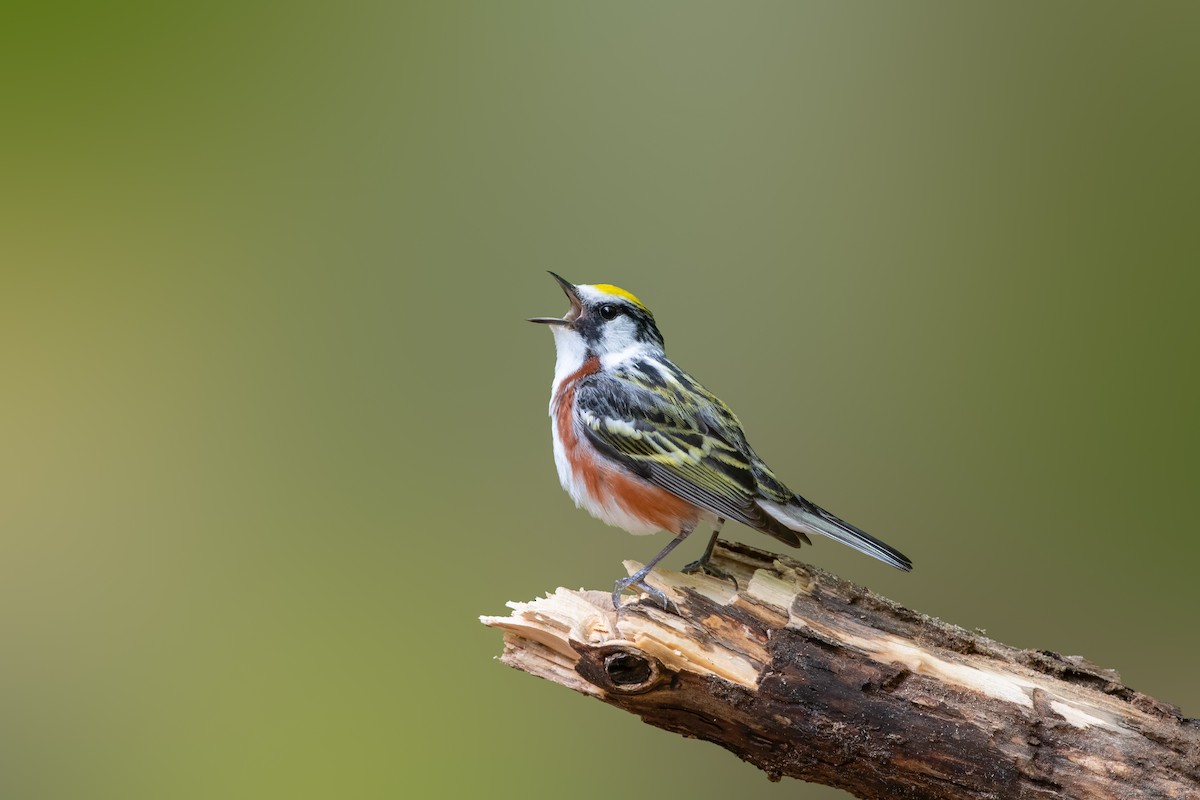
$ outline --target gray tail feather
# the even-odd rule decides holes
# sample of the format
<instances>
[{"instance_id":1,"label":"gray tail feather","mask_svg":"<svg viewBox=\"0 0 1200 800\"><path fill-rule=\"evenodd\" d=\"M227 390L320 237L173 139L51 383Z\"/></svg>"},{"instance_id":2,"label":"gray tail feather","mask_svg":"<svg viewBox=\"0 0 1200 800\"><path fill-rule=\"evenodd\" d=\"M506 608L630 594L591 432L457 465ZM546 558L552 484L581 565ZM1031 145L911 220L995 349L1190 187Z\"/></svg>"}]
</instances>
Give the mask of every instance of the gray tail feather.
<instances>
[{"instance_id":1,"label":"gray tail feather","mask_svg":"<svg viewBox=\"0 0 1200 800\"><path fill-rule=\"evenodd\" d=\"M814 505L810 505L810 509L789 508L797 522L804 528L810 532L827 536L903 571L911 571L913 567L910 559L895 549L853 525Z\"/></svg>"}]
</instances>

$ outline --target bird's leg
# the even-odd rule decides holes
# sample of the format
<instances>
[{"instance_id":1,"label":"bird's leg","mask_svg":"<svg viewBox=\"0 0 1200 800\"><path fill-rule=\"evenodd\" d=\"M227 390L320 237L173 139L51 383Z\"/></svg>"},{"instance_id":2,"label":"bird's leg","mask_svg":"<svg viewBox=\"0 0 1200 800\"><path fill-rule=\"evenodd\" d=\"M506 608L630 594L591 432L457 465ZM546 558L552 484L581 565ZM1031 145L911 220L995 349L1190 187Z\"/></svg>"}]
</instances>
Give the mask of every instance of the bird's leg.
<instances>
[{"instance_id":1,"label":"bird's leg","mask_svg":"<svg viewBox=\"0 0 1200 800\"><path fill-rule=\"evenodd\" d=\"M718 541L720 532L725 520L718 517L708 544L701 558L683 567L682 572L688 574L701 573L717 578L731 581L736 589L740 588L736 579L730 574L712 565L710 561L715 545Z\"/></svg>"},{"instance_id":2,"label":"bird's leg","mask_svg":"<svg viewBox=\"0 0 1200 800\"><path fill-rule=\"evenodd\" d=\"M691 533L695 526L693 522L684 526L676 536L656 555L646 564L631 576L615 580L612 598L614 607L619 613L621 609L620 594L624 589L632 587L641 589L646 592L666 610L669 606L669 600L663 592L650 586L645 582L645 578L653 568Z\"/></svg>"}]
</instances>

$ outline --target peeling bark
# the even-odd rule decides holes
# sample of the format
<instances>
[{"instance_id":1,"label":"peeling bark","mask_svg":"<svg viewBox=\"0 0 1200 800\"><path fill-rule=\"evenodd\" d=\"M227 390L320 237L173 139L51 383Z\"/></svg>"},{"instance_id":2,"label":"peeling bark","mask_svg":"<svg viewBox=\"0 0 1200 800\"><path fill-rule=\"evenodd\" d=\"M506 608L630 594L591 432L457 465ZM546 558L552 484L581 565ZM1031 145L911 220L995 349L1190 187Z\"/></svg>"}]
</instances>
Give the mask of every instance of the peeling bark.
<instances>
[{"instance_id":1,"label":"peeling bark","mask_svg":"<svg viewBox=\"0 0 1200 800\"><path fill-rule=\"evenodd\" d=\"M504 663L630 711L656 727L719 744L777 779L788 776L842 788L862 798L1122 798L1200 798L1200 721L1184 718L1177 709L1124 686L1117 672L1048 651L1020 650L912 611L817 568L742 545L724 544L714 554L713 563L736 577L740 591L727 582L661 570L651 573L651 583L671 596L676 607L668 613L647 600L629 601L618 616L607 592L557 590L553 595L527 603L510 603L512 615L480 619L505 632Z\"/></svg>"}]
</instances>

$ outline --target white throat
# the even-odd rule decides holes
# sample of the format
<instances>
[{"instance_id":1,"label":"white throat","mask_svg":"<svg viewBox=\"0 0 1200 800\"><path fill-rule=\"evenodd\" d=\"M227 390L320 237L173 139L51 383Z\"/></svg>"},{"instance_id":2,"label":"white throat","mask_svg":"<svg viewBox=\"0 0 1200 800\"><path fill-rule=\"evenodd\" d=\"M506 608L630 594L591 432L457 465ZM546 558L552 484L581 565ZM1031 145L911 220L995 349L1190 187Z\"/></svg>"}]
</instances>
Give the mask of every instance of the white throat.
<instances>
[{"instance_id":1,"label":"white throat","mask_svg":"<svg viewBox=\"0 0 1200 800\"><path fill-rule=\"evenodd\" d=\"M561 327L552 328L556 350L556 360L554 378L552 388L552 396L557 393L559 388L564 380L583 366L587 356L587 348L583 338L571 330Z\"/></svg>"}]
</instances>

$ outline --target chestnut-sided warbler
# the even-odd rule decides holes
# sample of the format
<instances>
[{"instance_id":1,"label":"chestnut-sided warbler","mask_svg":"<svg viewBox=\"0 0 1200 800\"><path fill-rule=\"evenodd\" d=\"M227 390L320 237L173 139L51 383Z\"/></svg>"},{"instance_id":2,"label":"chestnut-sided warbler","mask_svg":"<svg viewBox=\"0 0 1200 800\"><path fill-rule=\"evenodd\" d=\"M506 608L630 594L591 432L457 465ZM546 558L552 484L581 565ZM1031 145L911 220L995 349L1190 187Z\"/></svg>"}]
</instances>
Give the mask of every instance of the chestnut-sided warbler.
<instances>
[{"instance_id":1,"label":"chestnut-sided warbler","mask_svg":"<svg viewBox=\"0 0 1200 800\"><path fill-rule=\"evenodd\" d=\"M666 607L666 595L645 583L647 574L704 520L713 522L713 532L703 557L683 570L731 577L707 564L725 519L735 520L793 546L811 542L806 534L825 535L904 571L912 570L912 562L898 551L789 490L751 448L735 415L724 403L664 355L664 340L649 309L630 292L610 284L574 285L552 272L571 304L565 317L529 319L552 327L557 354L550 406L555 463L562 486L577 504L602 521L640 535L666 530L675 537L639 571L614 583L613 605L620 609L620 591L630 587L641 588Z\"/></svg>"}]
</instances>

